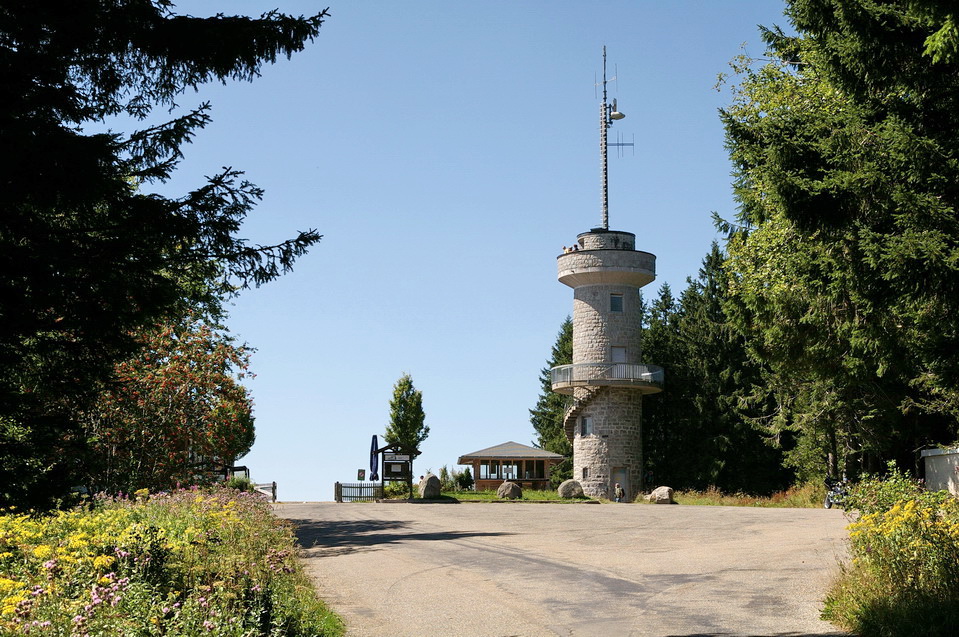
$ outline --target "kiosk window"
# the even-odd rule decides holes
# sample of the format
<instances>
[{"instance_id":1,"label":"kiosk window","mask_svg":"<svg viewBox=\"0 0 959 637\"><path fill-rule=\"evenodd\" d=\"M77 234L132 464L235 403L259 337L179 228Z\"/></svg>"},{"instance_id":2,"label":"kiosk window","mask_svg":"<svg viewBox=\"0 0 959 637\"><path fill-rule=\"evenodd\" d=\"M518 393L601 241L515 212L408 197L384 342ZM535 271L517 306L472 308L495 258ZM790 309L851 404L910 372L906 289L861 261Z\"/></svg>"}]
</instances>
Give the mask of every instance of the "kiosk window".
<instances>
[{"instance_id":1,"label":"kiosk window","mask_svg":"<svg viewBox=\"0 0 959 637\"><path fill-rule=\"evenodd\" d=\"M483 460L480 465L480 479L499 479L499 461L493 460Z\"/></svg>"}]
</instances>

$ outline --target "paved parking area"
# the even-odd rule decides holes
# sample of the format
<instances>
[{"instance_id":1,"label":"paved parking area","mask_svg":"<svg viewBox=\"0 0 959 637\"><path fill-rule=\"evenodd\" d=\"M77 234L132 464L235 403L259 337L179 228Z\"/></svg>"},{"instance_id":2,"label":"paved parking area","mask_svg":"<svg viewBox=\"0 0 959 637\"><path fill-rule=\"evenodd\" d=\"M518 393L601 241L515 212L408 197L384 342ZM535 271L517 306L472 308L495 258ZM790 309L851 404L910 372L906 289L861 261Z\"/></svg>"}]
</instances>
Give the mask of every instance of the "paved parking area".
<instances>
[{"instance_id":1,"label":"paved parking area","mask_svg":"<svg viewBox=\"0 0 959 637\"><path fill-rule=\"evenodd\" d=\"M618 504L463 503L459 504L277 503L277 514L296 522L310 572L322 597L347 621L350 636L564 636L839 635L831 625L818 619L821 599L845 554L846 520L841 510L775 509Z\"/></svg>"}]
</instances>

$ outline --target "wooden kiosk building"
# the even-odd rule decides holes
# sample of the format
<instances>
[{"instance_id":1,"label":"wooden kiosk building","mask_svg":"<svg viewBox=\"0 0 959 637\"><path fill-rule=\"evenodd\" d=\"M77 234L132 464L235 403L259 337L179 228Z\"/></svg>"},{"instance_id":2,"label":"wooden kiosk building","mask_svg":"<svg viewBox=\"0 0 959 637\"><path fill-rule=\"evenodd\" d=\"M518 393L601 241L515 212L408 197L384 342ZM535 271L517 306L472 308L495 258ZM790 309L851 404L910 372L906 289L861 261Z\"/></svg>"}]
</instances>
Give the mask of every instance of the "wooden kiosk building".
<instances>
[{"instance_id":1,"label":"wooden kiosk building","mask_svg":"<svg viewBox=\"0 0 959 637\"><path fill-rule=\"evenodd\" d=\"M511 441L458 457L458 465L471 465L476 490L495 490L505 481L515 482L524 489L537 490L545 490L550 488L550 470L565 459L562 455Z\"/></svg>"}]
</instances>

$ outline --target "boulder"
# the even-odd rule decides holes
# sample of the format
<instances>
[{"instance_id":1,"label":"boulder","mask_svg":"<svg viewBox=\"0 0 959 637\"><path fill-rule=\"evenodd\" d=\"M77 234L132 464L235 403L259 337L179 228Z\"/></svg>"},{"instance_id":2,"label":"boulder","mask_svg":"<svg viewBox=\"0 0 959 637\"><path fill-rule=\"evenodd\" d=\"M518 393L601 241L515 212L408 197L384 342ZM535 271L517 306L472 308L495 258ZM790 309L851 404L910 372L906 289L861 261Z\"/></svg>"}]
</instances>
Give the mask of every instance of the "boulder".
<instances>
[{"instance_id":1,"label":"boulder","mask_svg":"<svg viewBox=\"0 0 959 637\"><path fill-rule=\"evenodd\" d=\"M646 496L646 500L651 503L658 504L676 504L672 498L674 490L667 486L660 486L652 491L649 495Z\"/></svg>"},{"instance_id":2,"label":"boulder","mask_svg":"<svg viewBox=\"0 0 959 637\"><path fill-rule=\"evenodd\" d=\"M431 473L427 473L420 481L418 484L418 490L419 494L422 499L432 499L439 498L441 494L441 483L438 477Z\"/></svg>"},{"instance_id":3,"label":"boulder","mask_svg":"<svg viewBox=\"0 0 959 637\"><path fill-rule=\"evenodd\" d=\"M562 498L567 499L584 497L584 491L582 486L577 480L570 479L561 483L558 488L558 495Z\"/></svg>"},{"instance_id":4,"label":"boulder","mask_svg":"<svg viewBox=\"0 0 959 637\"><path fill-rule=\"evenodd\" d=\"M497 490L497 497L504 499L509 499L513 500L522 498L522 488L516 483L506 481L501 484Z\"/></svg>"}]
</instances>

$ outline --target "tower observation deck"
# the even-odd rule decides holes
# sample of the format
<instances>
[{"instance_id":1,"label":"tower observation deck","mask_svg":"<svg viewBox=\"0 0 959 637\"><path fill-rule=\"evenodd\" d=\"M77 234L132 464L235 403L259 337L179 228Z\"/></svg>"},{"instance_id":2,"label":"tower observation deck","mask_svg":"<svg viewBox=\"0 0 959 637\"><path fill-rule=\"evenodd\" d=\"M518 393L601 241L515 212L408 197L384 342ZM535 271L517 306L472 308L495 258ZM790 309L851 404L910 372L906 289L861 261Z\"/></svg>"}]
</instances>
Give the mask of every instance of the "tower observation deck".
<instances>
[{"instance_id":1,"label":"tower observation deck","mask_svg":"<svg viewBox=\"0 0 959 637\"><path fill-rule=\"evenodd\" d=\"M558 280L574 289L574 327L573 364L552 368L552 389L558 393L574 394L574 387L629 387L648 395L662 390L663 368L641 364L641 309L638 289L655 279L655 254L634 250L635 236L631 233L595 229L577 236L577 250L558 256Z\"/></svg>"}]
</instances>

